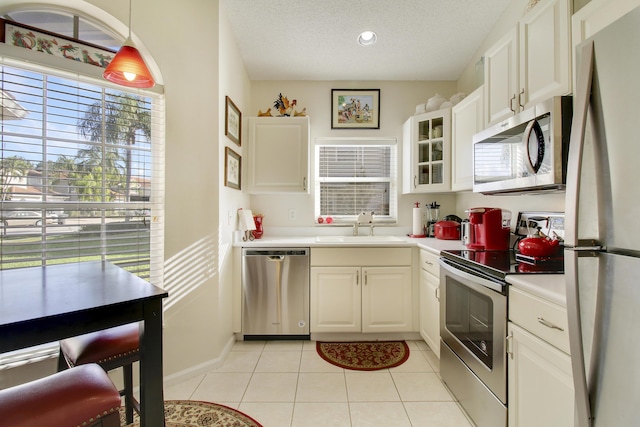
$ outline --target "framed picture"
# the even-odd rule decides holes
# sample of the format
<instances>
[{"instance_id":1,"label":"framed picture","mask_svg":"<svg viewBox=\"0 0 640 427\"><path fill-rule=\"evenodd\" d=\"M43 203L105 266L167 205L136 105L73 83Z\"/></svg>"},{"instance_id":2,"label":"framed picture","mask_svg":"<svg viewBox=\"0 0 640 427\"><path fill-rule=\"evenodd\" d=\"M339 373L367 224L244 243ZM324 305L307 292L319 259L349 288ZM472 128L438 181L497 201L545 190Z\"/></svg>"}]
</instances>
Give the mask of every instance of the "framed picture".
<instances>
[{"instance_id":1,"label":"framed picture","mask_svg":"<svg viewBox=\"0 0 640 427\"><path fill-rule=\"evenodd\" d=\"M224 184L229 187L240 190L241 188L241 156L228 147L225 147L225 177Z\"/></svg>"},{"instance_id":2,"label":"framed picture","mask_svg":"<svg viewBox=\"0 0 640 427\"><path fill-rule=\"evenodd\" d=\"M332 89L331 109L331 129L380 129L380 89Z\"/></svg>"},{"instance_id":3,"label":"framed picture","mask_svg":"<svg viewBox=\"0 0 640 427\"><path fill-rule=\"evenodd\" d=\"M241 146L241 139L242 115L240 111L230 98L226 95L225 120L225 135L228 137L238 145Z\"/></svg>"}]
</instances>

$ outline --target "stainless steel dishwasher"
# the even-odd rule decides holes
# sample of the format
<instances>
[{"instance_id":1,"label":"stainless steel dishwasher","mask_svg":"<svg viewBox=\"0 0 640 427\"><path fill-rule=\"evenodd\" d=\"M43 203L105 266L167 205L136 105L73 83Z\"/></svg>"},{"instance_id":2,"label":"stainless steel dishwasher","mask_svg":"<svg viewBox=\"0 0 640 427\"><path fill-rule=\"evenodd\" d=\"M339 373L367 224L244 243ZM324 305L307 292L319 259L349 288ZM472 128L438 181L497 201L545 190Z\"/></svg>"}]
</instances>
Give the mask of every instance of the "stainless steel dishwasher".
<instances>
[{"instance_id":1,"label":"stainless steel dishwasher","mask_svg":"<svg viewBox=\"0 0 640 427\"><path fill-rule=\"evenodd\" d=\"M242 254L242 274L243 296L242 331L245 340L258 339L309 339L309 248L259 248L244 248Z\"/></svg>"}]
</instances>

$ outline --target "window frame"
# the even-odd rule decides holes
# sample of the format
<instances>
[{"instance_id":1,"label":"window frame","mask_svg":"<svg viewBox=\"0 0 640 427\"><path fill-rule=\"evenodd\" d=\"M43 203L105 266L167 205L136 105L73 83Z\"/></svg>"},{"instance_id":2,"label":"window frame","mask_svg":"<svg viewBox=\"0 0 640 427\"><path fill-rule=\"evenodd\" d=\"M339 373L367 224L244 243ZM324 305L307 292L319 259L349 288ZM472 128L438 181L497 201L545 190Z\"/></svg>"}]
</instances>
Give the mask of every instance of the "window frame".
<instances>
[{"instance_id":1,"label":"window frame","mask_svg":"<svg viewBox=\"0 0 640 427\"><path fill-rule=\"evenodd\" d=\"M333 220L331 225L336 225L353 224L358 215L331 215L321 214L321 194L320 187L322 182L389 182L389 215L378 215L374 214L374 223L389 225L393 225L398 223L398 209L397 211L399 193L398 182L398 139L391 137L349 137L345 138L331 137L319 137L315 139L314 150L314 219L314 223L318 224L317 218L331 216ZM320 177L320 146L390 146L391 153L388 178L371 178L364 180L361 178L351 179L345 178L344 180L340 179L332 178L328 180L324 178ZM329 224L323 223L322 226L330 226Z\"/></svg>"},{"instance_id":2,"label":"window frame","mask_svg":"<svg viewBox=\"0 0 640 427\"><path fill-rule=\"evenodd\" d=\"M153 98L151 113L159 118L151 133L150 143L152 147L151 162L151 176L153 181L152 194L149 202L136 202L129 205L152 209L150 233L151 244L150 251L150 264L148 282L163 288L164 278L164 218L165 164L165 102L163 85L157 84L152 88L147 89L125 88L107 81L102 76L103 68L35 52L6 44L0 42L0 63L7 66L25 69L35 72L73 80L116 90ZM58 346L56 342L3 354L0 358L0 371L14 367L36 362L57 356ZM120 37L107 26L89 16L79 15L86 21L109 36ZM43 208L44 203L37 202L25 206L39 210ZM45 12L60 13L60 9L43 7L37 9ZM101 204L94 203L92 207L98 208Z\"/></svg>"}]
</instances>

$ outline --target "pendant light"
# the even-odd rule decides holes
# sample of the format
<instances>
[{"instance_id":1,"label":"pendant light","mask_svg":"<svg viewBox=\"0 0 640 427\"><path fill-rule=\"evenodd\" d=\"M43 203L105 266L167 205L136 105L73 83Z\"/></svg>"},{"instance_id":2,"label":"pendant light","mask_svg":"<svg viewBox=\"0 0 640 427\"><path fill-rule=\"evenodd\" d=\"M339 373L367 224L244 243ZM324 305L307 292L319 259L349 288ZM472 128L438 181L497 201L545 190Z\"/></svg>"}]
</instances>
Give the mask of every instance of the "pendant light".
<instances>
[{"instance_id":1,"label":"pendant light","mask_svg":"<svg viewBox=\"0 0 640 427\"><path fill-rule=\"evenodd\" d=\"M141 55L135 46L131 38L131 0L129 2L129 35L113 59L103 73L103 77L107 80L120 85L139 88L149 88L155 85L154 80Z\"/></svg>"}]
</instances>

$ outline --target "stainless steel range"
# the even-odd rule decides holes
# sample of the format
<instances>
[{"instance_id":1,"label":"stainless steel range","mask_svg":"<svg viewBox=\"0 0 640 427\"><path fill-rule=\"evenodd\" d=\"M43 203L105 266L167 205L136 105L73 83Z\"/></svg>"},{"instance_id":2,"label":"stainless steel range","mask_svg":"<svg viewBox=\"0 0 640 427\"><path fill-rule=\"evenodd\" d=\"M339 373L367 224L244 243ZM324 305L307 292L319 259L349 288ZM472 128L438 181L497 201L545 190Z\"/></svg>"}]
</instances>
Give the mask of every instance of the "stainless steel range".
<instances>
[{"instance_id":1,"label":"stainless steel range","mask_svg":"<svg viewBox=\"0 0 640 427\"><path fill-rule=\"evenodd\" d=\"M443 380L478 427L498 427L507 425L507 366L506 339L508 312L506 276L510 274L551 273L562 273L564 265L561 257L550 257L543 259L524 258L514 250L498 251L482 251L462 250L441 252L440 266L441 342L441 375ZM549 224L562 224L562 213L520 213L515 233L524 238L530 228L544 228L545 233L550 235Z\"/></svg>"}]
</instances>

